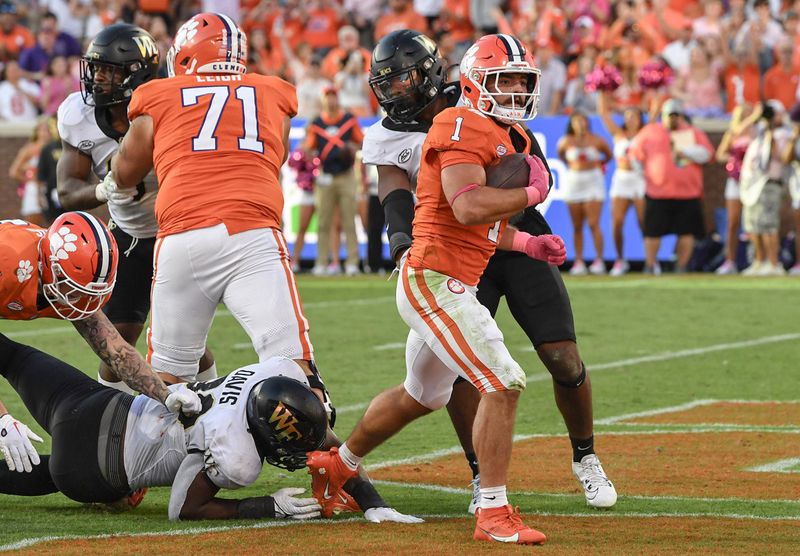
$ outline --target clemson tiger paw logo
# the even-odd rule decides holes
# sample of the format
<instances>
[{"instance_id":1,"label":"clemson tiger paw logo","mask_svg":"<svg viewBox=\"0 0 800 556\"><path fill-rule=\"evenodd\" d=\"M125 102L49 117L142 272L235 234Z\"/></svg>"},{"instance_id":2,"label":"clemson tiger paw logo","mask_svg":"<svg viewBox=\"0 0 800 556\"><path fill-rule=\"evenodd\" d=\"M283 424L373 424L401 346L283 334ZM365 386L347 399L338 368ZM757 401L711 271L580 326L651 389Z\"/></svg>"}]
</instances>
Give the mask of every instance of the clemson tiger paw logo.
<instances>
[{"instance_id":1,"label":"clemson tiger paw logo","mask_svg":"<svg viewBox=\"0 0 800 556\"><path fill-rule=\"evenodd\" d=\"M198 31L199 21L195 20L190 20L183 25L179 30L174 41L177 50L196 35Z\"/></svg>"},{"instance_id":2,"label":"clemson tiger paw logo","mask_svg":"<svg viewBox=\"0 0 800 556\"><path fill-rule=\"evenodd\" d=\"M19 260L19 266L16 270L16 275L19 282L21 283L31 278L33 271L31 261L27 260Z\"/></svg>"},{"instance_id":3,"label":"clemson tiger paw logo","mask_svg":"<svg viewBox=\"0 0 800 556\"><path fill-rule=\"evenodd\" d=\"M76 242L78 238L74 233L71 233L68 227L64 226L50 235L50 244L51 254L61 260L65 260L69 258L69 253L77 252Z\"/></svg>"}]
</instances>

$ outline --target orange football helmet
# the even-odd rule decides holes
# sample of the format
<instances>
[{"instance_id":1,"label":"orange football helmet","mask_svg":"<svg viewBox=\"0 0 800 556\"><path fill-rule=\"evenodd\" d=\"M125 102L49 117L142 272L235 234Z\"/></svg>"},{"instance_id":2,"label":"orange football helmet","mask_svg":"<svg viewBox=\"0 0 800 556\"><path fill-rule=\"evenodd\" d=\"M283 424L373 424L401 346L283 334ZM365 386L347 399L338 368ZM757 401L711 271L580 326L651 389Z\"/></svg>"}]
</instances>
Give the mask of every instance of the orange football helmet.
<instances>
[{"instance_id":1,"label":"orange football helmet","mask_svg":"<svg viewBox=\"0 0 800 556\"><path fill-rule=\"evenodd\" d=\"M41 283L44 295L51 306L62 319L73 321L87 318L99 310L111 295L114 286L119 255L116 242L105 224L90 214L83 212L68 212L59 216L47 230L39 245Z\"/></svg>"},{"instance_id":2,"label":"orange football helmet","mask_svg":"<svg viewBox=\"0 0 800 556\"><path fill-rule=\"evenodd\" d=\"M506 34L492 34L480 38L466 51L460 66L460 81L463 97L467 104L482 113L495 118L508 125L532 119L537 115L541 73L535 66L532 56L517 38ZM498 87L498 79L504 74L521 74L527 74L527 87L525 93L502 93ZM510 101L510 105L498 103L498 97L505 97L506 102Z\"/></svg>"},{"instance_id":3,"label":"orange football helmet","mask_svg":"<svg viewBox=\"0 0 800 556\"><path fill-rule=\"evenodd\" d=\"M181 26L175 36L173 44L167 54L167 68L169 76L215 73L226 74L245 74L248 48L246 35L230 17L217 13L201 13L193 17Z\"/></svg>"}]
</instances>

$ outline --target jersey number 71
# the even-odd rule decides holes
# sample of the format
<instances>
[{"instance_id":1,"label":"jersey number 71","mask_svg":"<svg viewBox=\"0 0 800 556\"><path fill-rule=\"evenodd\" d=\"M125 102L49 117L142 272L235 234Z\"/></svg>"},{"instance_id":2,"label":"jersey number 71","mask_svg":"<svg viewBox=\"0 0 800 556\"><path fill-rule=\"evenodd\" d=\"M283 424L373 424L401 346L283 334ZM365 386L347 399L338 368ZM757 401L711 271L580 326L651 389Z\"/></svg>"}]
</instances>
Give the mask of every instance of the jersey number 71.
<instances>
[{"instance_id":1,"label":"jersey number 71","mask_svg":"<svg viewBox=\"0 0 800 556\"><path fill-rule=\"evenodd\" d=\"M228 105L230 91L227 86L205 86L181 89L183 107L196 105L200 97L212 95L201 127L198 133L192 140L192 151L212 151L217 150L217 138L215 134L224 110ZM235 96L241 103L243 126L243 134L238 139L238 149L264 154L264 144L259 138L255 87L242 85L235 88Z\"/></svg>"}]
</instances>

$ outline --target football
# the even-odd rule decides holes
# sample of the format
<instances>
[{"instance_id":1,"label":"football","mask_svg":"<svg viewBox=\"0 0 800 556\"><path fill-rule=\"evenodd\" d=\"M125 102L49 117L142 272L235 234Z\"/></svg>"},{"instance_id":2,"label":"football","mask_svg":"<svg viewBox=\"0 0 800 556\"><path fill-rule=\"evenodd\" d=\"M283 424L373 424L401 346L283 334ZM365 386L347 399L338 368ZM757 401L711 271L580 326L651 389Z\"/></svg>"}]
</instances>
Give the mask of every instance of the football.
<instances>
[{"instance_id":1,"label":"football","mask_svg":"<svg viewBox=\"0 0 800 556\"><path fill-rule=\"evenodd\" d=\"M526 160L526 154L520 153L514 153L501 157L495 162L486 168L486 186L506 189L513 188L520 188L528 186L529 178L530 168Z\"/></svg>"}]
</instances>

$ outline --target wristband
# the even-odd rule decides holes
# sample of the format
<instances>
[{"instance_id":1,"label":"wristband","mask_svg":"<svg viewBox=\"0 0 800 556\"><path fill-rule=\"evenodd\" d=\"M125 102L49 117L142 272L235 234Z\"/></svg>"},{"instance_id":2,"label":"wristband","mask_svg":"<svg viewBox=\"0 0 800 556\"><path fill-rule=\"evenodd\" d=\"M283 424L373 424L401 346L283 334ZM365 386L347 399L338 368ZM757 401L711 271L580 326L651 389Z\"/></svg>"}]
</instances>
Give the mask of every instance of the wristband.
<instances>
[{"instance_id":1,"label":"wristband","mask_svg":"<svg viewBox=\"0 0 800 556\"><path fill-rule=\"evenodd\" d=\"M530 207L540 203L543 200L541 191L534 186L529 186L524 188L527 196L527 203L526 207Z\"/></svg>"},{"instance_id":2,"label":"wristband","mask_svg":"<svg viewBox=\"0 0 800 556\"><path fill-rule=\"evenodd\" d=\"M523 231L517 230L517 231L513 238L512 243L512 251L524 252L526 251L526 247L528 240L533 236L528 233Z\"/></svg>"},{"instance_id":3,"label":"wristband","mask_svg":"<svg viewBox=\"0 0 800 556\"><path fill-rule=\"evenodd\" d=\"M275 518L275 508L274 499L270 496L257 497L246 498L239 501L237 508L239 518L246 519Z\"/></svg>"},{"instance_id":4,"label":"wristband","mask_svg":"<svg viewBox=\"0 0 800 556\"><path fill-rule=\"evenodd\" d=\"M453 206L456 199L461 195L469 191L476 189L481 186L475 183L467 185L458 191L453 197L450 201L451 208Z\"/></svg>"}]
</instances>

